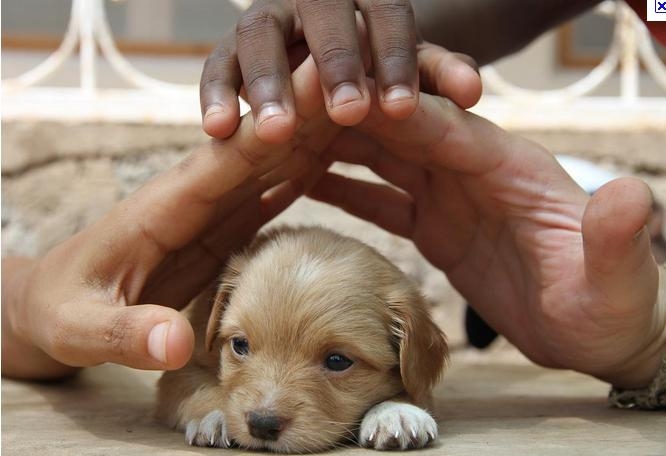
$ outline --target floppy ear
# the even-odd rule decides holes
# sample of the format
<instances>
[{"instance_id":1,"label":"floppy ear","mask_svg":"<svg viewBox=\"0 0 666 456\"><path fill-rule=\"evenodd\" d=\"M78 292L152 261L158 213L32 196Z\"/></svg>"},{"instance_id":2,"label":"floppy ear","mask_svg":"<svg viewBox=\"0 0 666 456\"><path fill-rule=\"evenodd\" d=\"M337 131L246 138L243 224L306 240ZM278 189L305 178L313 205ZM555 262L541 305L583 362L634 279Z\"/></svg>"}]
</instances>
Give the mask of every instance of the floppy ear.
<instances>
[{"instance_id":1,"label":"floppy ear","mask_svg":"<svg viewBox=\"0 0 666 456\"><path fill-rule=\"evenodd\" d=\"M214 294L212 307L207 323L205 337L205 348L206 352L211 352L219 331L223 314L229 302L230 297L232 293L237 287L240 275L240 265L244 263L245 257L236 256L230 259L223 273L219 284Z\"/></svg>"},{"instance_id":2,"label":"floppy ear","mask_svg":"<svg viewBox=\"0 0 666 456\"><path fill-rule=\"evenodd\" d=\"M398 343L401 378L407 394L418 403L425 403L429 398L430 391L439 380L448 359L448 349L445 335L432 320L428 312L423 298L415 289L408 289L393 290L388 297L389 312L391 320L391 330Z\"/></svg>"},{"instance_id":3,"label":"floppy ear","mask_svg":"<svg viewBox=\"0 0 666 456\"><path fill-rule=\"evenodd\" d=\"M241 272L250 260L268 241L279 233L279 229L274 229L266 232L258 234L246 248L240 253L236 254L229 259L223 273L218 287L214 294L212 307L206 328L205 343L205 348L206 352L210 352L218 335L221 323L223 313L229 303L231 295L238 285Z\"/></svg>"}]
</instances>

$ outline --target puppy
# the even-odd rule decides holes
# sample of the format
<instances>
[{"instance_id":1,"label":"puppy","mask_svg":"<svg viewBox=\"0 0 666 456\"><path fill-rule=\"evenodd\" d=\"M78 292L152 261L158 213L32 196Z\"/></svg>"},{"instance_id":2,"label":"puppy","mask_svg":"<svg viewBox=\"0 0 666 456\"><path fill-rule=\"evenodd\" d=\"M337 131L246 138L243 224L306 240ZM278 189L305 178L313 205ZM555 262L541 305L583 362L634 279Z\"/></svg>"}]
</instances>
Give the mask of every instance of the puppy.
<instances>
[{"instance_id":1,"label":"puppy","mask_svg":"<svg viewBox=\"0 0 666 456\"><path fill-rule=\"evenodd\" d=\"M246 250L230 259L219 284L193 301L190 316L197 338L195 353L185 368L165 373L159 382L158 415L166 424L185 432L189 445L227 447L234 444L249 449L263 449L279 452L313 452L352 442L378 449L423 448L437 437L437 424L423 408L429 401L431 389L439 379L447 358L446 338L430 318L419 290L402 272L372 248L356 240L319 228L286 228L260 235Z\"/></svg>"}]
</instances>

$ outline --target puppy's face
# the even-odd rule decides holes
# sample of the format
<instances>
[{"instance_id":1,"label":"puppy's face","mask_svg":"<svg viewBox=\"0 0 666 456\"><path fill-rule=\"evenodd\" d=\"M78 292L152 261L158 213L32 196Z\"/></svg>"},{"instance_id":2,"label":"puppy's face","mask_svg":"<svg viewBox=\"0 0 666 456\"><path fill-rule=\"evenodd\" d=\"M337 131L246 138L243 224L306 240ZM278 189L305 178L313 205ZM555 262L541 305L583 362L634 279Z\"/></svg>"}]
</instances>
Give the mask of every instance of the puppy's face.
<instances>
[{"instance_id":1,"label":"puppy's face","mask_svg":"<svg viewBox=\"0 0 666 456\"><path fill-rule=\"evenodd\" d=\"M443 366L445 345L441 334L429 319L417 291L393 265L363 244L322 230L308 230L283 233L268 239L253 253L233 258L218 295L212 324L220 352L220 376L227 432L242 447L287 452L316 451L353 440L355 429L363 415L370 407L403 391L420 401L437 378ZM412 375L404 375L400 368L413 370Z\"/></svg>"}]
</instances>

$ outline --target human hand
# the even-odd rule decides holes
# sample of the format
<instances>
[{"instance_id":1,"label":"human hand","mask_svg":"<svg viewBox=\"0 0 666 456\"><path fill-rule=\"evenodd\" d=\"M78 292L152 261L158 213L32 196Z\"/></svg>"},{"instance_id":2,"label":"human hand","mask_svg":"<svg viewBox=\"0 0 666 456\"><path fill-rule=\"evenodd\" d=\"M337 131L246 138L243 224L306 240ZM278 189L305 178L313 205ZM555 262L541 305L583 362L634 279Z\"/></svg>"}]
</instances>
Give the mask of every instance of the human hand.
<instances>
[{"instance_id":1,"label":"human hand","mask_svg":"<svg viewBox=\"0 0 666 456\"><path fill-rule=\"evenodd\" d=\"M118 205L105 217L35 260L13 258L3 261L2 373L7 376L36 379L61 377L75 371L77 367L113 362L144 369L174 369L183 366L190 356L193 346L193 331L187 319L177 311L214 279L228 255L249 240L261 225L278 213L302 193L314 173L320 172L316 153L337 133L323 110L320 88L311 58L292 76L299 119L298 133L293 140L281 146L267 147L255 137L251 116L244 117L237 134L227 141L214 141L202 146L174 168L155 178Z\"/></svg>"},{"instance_id":2,"label":"human hand","mask_svg":"<svg viewBox=\"0 0 666 456\"><path fill-rule=\"evenodd\" d=\"M419 83L418 71L421 51L429 52L430 46L417 44L417 33L410 1L345 0L278 0L255 2L241 17L235 30L231 30L206 61L201 78L200 93L204 130L213 137L224 138L232 134L238 125L239 106L237 97L243 84L250 105L257 116L255 120L256 133L264 142L281 143L293 135L296 122L293 90L289 81L290 67L311 52L318 67L327 110L331 119L340 125L355 125L367 115L370 104L370 94L365 77L365 66L371 59L380 109L391 119L400 119L409 116L418 105ZM433 86L443 90L439 95L447 96L466 108L477 102L480 95L480 79L461 60L450 54L442 57L440 81L452 77L457 81L470 81L466 84ZM355 13L358 6L361 16Z\"/></svg>"},{"instance_id":3,"label":"human hand","mask_svg":"<svg viewBox=\"0 0 666 456\"><path fill-rule=\"evenodd\" d=\"M430 262L446 273L451 283L492 327L505 336L533 361L544 366L574 369L626 388L646 386L654 376L666 349L666 297L657 294L661 276L650 251L650 238L645 226L653 204L649 188L638 179L624 178L608 183L590 198L567 175L548 151L536 144L509 133L443 99L421 94L418 108L410 118L398 122L386 117L375 105L357 130L347 130L328 148L328 158L367 166L394 186L380 185L328 174L310 191L310 196L332 204L406 238L410 238ZM661 277L661 285L666 289L666 277Z\"/></svg>"}]
</instances>

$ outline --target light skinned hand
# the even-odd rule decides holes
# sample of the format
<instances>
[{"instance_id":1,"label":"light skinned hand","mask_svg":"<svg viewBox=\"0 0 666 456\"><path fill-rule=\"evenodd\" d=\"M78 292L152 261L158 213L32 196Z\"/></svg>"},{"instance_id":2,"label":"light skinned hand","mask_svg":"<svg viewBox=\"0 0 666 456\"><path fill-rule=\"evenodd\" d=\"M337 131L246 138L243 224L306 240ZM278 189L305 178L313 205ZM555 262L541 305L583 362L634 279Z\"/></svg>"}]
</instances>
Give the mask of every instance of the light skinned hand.
<instances>
[{"instance_id":1,"label":"light skinned hand","mask_svg":"<svg viewBox=\"0 0 666 456\"><path fill-rule=\"evenodd\" d=\"M408 118L398 121L385 116L374 102L368 117L353 130L345 130L326 151L327 158L366 166L392 185L364 182L329 173L309 192L311 197L337 206L394 233L412 240L427 259L445 273L454 287L492 327L511 341L530 359L543 366L573 369L625 388L646 386L655 375L666 349L666 296L658 297L660 273L652 255L646 223L652 207L652 195L646 184L635 178L621 178L606 185L590 197L571 180L547 149L505 131L490 122L461 109L450 101L421 93L417 110Z\"/></svg>"},{"instance_id":2,"label":"light skinned hand","mask_svg":"<svg viewBox=\"0 0 666 456\"><path fill-rule=\"evenodd\" d=\"M255 2L240 18L234 30L229 31L207 60L201 76L200 95L204 131L212 137L223 138L230 136L238 125L239 108L238 95L242 92L256 114L255 126L258 137L268 143L280 143L292 137L296 124L293 87L290 82L290 69L311 51L318 68L327 111L334 122L344 126L355 125L368 114L371 96L366 80L366 68L370 67L376 83L373 87L381 108L389 118L400 119L409 116L418 104L419 89L418 38L413 11L410 1L362 0L264 0ZM466 108L472 106L479 98L468 91L444 94ZM456 72L461 62L454 59L449 62L455 66L444 73Z\"/></svg>"},{"instance_id":3,"label":"light skinned hand","mask_svg":"<svg viewBox=\"0 0 666 456\"><path fill-rule=\"evenodd\" d=\"M178 311L216 277L229 254L245 244L263 224L290 204L323 172L329 163L317 155L340 130L328 118L314 61L309 57L292 76L297 112L297 135L282 146L268 146L255 135L254 120L250 115L244 117L238 130L232 138L203 145L176 167L157 177L114 208L106 217L54 248L39 259L11 258L3 260L2 374L6 376L35 379L55 378L75 372L79 367L112 362L145 369L177 369L188 360L193 346L192 328ZM440 65L463 68L461 81L456 78L430 81L444 91L458 91L469 83L480 93L478 75L451 53L432 46L425 54Z\"/></svg>"},{"instance_id":4,"label":"light skinned hand","mask_svg":"<svg viewBox=\"0 0 666 456\"><path fill-rule=\"evenodd\" d=\"M56 378L73 372L80 367L112 362L143 369L176 369L187 363L193 348L193 331L187 319L178 311L216 277L229 254L247 242L260 227L300 195L317 166L315 153L331 140L337 130L326 117L314 63L310 58L294 73L292 81L298 113L298 133L293 140L281 146L268 147L256 138L251 116L246 116L232 139L204 144L172 169L158 176L116 206L102 219L52 249L39 259L11 258L2 261L2 374L9 377L32 379Z\"/></svg>"}]
</instances>

